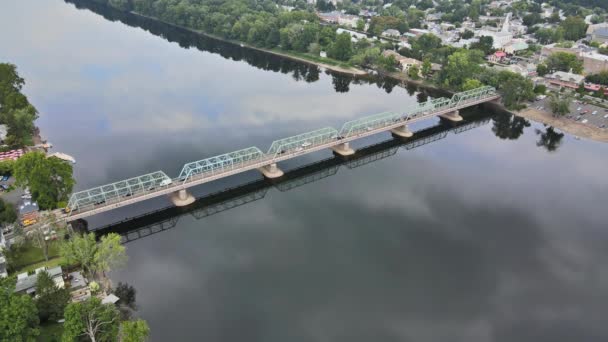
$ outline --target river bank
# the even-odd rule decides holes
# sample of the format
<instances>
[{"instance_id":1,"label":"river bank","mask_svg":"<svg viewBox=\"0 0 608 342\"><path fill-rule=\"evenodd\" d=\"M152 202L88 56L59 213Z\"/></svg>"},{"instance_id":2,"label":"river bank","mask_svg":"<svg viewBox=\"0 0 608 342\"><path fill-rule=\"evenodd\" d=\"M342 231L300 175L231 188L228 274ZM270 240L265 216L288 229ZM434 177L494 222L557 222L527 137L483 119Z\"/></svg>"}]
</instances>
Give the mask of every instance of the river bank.
<instances>
[{"instance_id":1,"label":"river bank","mask_svg":"<svg viewBox=\"0 0 608 342\"><path fill-rule=\"evenodd\" d=\"M185 30L197 34L220 41L236 45L240 45L241 47L255 50L278 56L296 61L318 66L338 73L356 76L363 76L368 74L367 72L361 69L332 64L340 62L331 60L323 61L316 60L311 57L286 51L280 51L257 47L247 44L243 42L226 39L203 31L196 30L183 26L168 22L158 18L132 11L127 13L129 13L139 17L160 22L164 24Z\"/></svg>"},{"instance_id":2,"label":"river bank","mask_svg":"<svg viewBox=\"0 0 608 342\"><path fill-rule=\"evenodd\" d=\"M521 117L557 128L564 132L580 137L604 143L608 142L608 130L594 127L562 117L554 117L551 113L530 107L523 110L514 112L513 114Z\"/></svg>"}]
</instances>

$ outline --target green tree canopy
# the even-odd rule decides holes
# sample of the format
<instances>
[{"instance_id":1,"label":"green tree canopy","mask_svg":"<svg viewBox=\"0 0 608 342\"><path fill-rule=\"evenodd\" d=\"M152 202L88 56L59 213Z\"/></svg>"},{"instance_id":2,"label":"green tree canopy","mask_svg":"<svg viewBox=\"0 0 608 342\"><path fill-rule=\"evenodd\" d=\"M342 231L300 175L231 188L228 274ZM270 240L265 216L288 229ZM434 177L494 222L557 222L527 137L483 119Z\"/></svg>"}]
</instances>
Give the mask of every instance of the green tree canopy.
<instances>
[{"instance_id":1,"label":"green tree canopy","mask_svg":"<svg viewBox=\"0 0 608 342\"><path fill-rule=\"evenodd\" d=\"M4 200L0 199L0 224L9 224L14 223L17 219L17 215L15 207L12 204L4 202Z\"/></svg>"},{"instance_id":2,"label":"green tree canopy","mask_svg":"<svg viewBox=\"0 0 608 342\"><path fill-rule=\"evenodd\" d=\"M18 294L14 293L16 280L12 277L10 278L0 278L0 341L28 342L33 341L39 333L38 328L39 321L35 304L30 296Z\"/></svg>"},{"instance_id":3,"label":"green tree canopy","mask_svg":"<svg viewBox=\"0 0 608 342\"><path fill-rule=\"evenodd\" d=\"M116 307L112 304L102 304L100 299L96 297L92 297L85 301L78 303L70 303L65 310L65 317L64 330L62 338L63 342L69 342L76 341L82 336L86 336L89 340L97 342L113 342L117 340L119 329L119 313Z\"/></svg>"},{"instance_id":4,"label":"green tree canopy","mask_svg":"<svg viewBox=\"0 0 608 342\"><path fill-rule=\"evenodd\" d=\"M573 73L580 74L583 70L583 62L577 58L577 56L571 53L565 52L554 52L547 58L545 63L550 71L562 71L569 72L571 69Z\"/></svg>"},{"instance_id":5,"label":"green tree canopy","mask_svg":"<svg viewBox=\"0 0 608 342\"><path fill-rule=\"evenodd\" d=\"M63 317L64 310L71 298L68 290L58 288L53 280L46 271L38 273L37 277L36 290L37 297L36 300L36 306L38 310L38 315L42 323L48 320L57 321Z\"/></svg>"},{"instance_id":6,"label":"green tree canopy","mask_svg":"<svg viewBox=\"0 0 608 342\"><path fill-rule=\"evenodd\" d=\"M560 23L560 27L564 30L564 39L574 41L578 40L585 37L587 28L587 24L585 22L583 18L577 17L568 17Z\"/></svg>"},{"instance_id":7,"label":"green tree canopy","mask_svg":"<svg viewBox=\"0 0 608 342\"><path fill-rule=\"evenodd\" d=\"M32 194L32 199L37 202L42 209L52 209L65 204L72 191L75 182L72 176L72 165L67 162L55 157L51 157L47 158L43 152L31 152L26 154L17 160L14 167L14 175L18 186L29 187Z\"/></svg>"},{"instance_id":8,"label":"green tree canopy","mask_svg":"<svg viewBox=\"0 0 608 342\"><path fill-rule=\"evenodd\" d=\"M571 98L568 96L560 96L552 94L549 102L549 106L554 116L562 116L568 114L570 110L570 106Z\"/></svg>"},{"instance_id":9,"label":"green tree canopy","mask_svg":"<svg viewBox=\"0 0 608 342\"><path fill-rule=\"evenodd\" d=\"M461 89L463 83L473 75L478 74L481 70L480 64L483 60L483 55L481 51L477 50L461 50L454 53L448 57L448 62L442 70L441 75L442 84L457 89Z\"/></svg>"},{"instance_id":10,"label":"green tree canopy","mask_svg":"<svg viewBox=\"0 0 608 342\"><path fill-rule=\"evenodd\" d=\"M65 258L66 262L70 264L80 264L87 275L95 276L99 273L107 272L114 268L122 265L126 262L127 258L125 247L120 244L120 235L112 233L102 236L98 244L94 233L81 235L77 234L72 235L70 239L62 243L60 250L61 256Z\"/></svg>"},{"instance_id":11,"label":"green tree canopy","mask_svg":"<svg viewBox=\"0 0 608 342\"><path fill-rule=\"evenodd\" d=\"M353 53L352 48L351 38L350 34L344 32L336 36L336 41L332 44L328 52L329 57L339 60L345 61L349 60Z\"/></svg>"},{"instance_id":12,"label":"green tree canopy","mask_svg":"<svg viewBox=\"0 0 608 342\"><path fill-rule=\"evenodd\" d=\"M140 319L133 321L125 321L121 323L120 330L120 341L125 342L143 342L148 338L150 330L146 321Z\"/></svg>"}]
</instances>

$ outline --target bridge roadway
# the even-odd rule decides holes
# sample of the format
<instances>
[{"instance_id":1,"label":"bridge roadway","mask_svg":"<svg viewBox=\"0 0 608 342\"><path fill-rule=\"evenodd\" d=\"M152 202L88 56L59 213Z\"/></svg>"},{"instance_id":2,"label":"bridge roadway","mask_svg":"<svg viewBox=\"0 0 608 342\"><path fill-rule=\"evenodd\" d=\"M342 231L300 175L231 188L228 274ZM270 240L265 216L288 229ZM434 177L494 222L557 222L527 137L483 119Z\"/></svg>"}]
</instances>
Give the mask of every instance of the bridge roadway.
<instances>
[{"instance_id":1,"label":"bridge roadway","mask_svg":"<svg viewBox=\"0 0 608 342\"><path fill-rule=\"evenodd\" d=\"M467 117L466 122L458 123L447 126L441 123L415 132L415 137L407 140L397 139L391 139L360 148L353 157L347 159L334 157L308 164L286 172L284 176L270 183L267 179L258 180L243 184L198 198L195 203L187 207L180 207L170 206L100 227L88 228L99 236L113 232L121 235L123 243L134 241L175 227L181 216L190 215L197 220L223 212L263 199L271 188L275 188L281 192L285 192L336 175L341 166L346 166L349 170L395 156L400 148L410 150L446 138L449 131L458 134L485 125L490 121L490 115L480 113L472 117Z\"/></svg>"},{"instance_id":2,"label":"bridge roadway","mask_svg":"<svg viewBox=\"0 0 608 342\"><path fill-rule=\"evenodd\" d=\"M278 177L282 175L281 171L276 169L276 163L307 154L326 149L333 149L337 154L348 155L354 153L348 146L348 142L388 131L406 137L413 134L407 130L407 125L416 122L439 116L456 121L463 120L457 113L461 109L501 98L492 87L484 87L472 91L455 94L452 99L436 99L423 104L412 114L396 114L392 120L388 122L384 119L378 119L378 115L369 117L369 121L354 120L344 125L341 134L350 123L349 134L339 135L335 134L316 143L314 141L307 146L302 145L287 151L275 149L274 154L269 153L237 164L231 163L229 168L215 168L195 174L188 173L172 179L170 184L161 186L157 184L152 189L110 198L104 197L102 202L90 203L86 205L78 205L78 198L75 193L70 201L71 210L67 215L61 211L55 212L59 219L70 221L87 217L142 201L165 195L173 195L176 201L187 200L186 204L192 203L194 198L187 199L186 189L209 182L251 170L260 170L267 177L274 178L273 173ZM380 126L374 128L375 122L380 122ZM365 129L361 129L362 125L369 124ZM176 198L176 194L183 195ZM187 168L187 163L182 172Z\"/></svg>"}]
</instances>

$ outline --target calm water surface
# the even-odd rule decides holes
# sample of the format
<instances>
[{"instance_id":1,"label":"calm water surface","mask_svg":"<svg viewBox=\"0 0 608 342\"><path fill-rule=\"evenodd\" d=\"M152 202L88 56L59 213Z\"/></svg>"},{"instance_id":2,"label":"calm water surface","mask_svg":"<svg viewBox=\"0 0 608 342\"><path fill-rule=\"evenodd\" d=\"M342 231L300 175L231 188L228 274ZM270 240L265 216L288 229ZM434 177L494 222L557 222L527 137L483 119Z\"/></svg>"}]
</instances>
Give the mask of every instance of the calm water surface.
<instances>
[{"instance_id":1,"label":"calm water surface","mask_svg":"<svg viewBox=\"0 0 608 342\"><path fill-rule=\"evenodd\" d=\"M112 273L114 281L128 282L138 290L139 315L150 323L153 341L596 341L607 340L608 262L608 187L606 179L608 145L560 135L543 126L480 109L473 114L488 118L483 125L459 134L449 131L443 139L414 149L384 149L386 157L359 167L322 168L308 175L317 181L286 191L286 187L268 185L256 201L209 216L193 210L173 219L172 229L127 243L129 261L126 268ZM27 84L24 90L42 114L39 123L44 136L59 150L74 156L78 190L161 169L176 176L183 163L254 145L266 149L273 140L382 111L404 109L426 95L381 81L376 84L336 77L318 70L205 40L162 26L126 18L106 10L105 17L60 0L0 2L0 60L16 63ZM168 205L167 199L159 199L90 219L91 228ZM261 179L252 172L193 190L198 196ZM286 170L332 157L325 151L280 165ZM388 135L356 143L360 147L389 139ZM437 124L431 121L414 129Z\"/></svg>"}]
</instances>

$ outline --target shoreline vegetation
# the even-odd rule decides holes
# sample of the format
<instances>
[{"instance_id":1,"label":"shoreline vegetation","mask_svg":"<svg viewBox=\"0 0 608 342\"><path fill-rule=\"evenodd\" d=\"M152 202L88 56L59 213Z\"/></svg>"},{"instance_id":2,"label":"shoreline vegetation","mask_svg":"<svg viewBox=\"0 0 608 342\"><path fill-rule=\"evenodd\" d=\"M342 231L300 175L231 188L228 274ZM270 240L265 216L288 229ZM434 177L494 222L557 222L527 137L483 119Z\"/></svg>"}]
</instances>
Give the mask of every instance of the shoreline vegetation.
<instances>
[{"instance_id":1,"label":"shoreline vegetation","mask_svg":"<svg viewBox=\"0 0 608 342\"><path fill-rule=\"evenodd\" d=\"M339 73L355 76L361 76L368 75L367 71L327 58L317 57L304 53L299 53L292 51L287 51L275 49L270 49L258 47L239 41L228 39L202 31L183 26L165 21L159 18L132 11L124 11L127 13L133 14L133 15L152 20L197 34L220 41L236 45L240 45L241 47L255 50L309 64L315 65Z\"/></svg>"}]
</instances>

